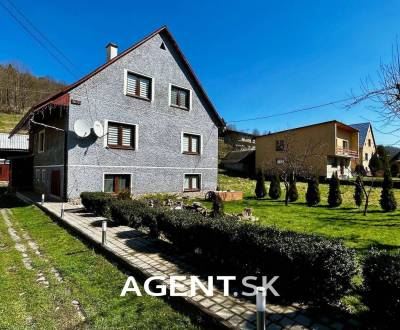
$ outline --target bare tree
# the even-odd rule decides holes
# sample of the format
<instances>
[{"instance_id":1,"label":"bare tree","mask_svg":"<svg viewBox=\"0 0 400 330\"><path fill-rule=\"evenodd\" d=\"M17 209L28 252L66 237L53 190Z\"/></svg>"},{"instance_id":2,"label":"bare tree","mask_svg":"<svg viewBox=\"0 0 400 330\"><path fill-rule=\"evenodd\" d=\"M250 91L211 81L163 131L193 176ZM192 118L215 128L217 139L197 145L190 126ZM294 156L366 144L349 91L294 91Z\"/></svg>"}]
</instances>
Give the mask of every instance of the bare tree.
<instances>
[{"instance_id":1,"label":"bare tree","mask_svg":"<svg viewBox=\"0 0 400 330\"><path fill-rule=\"evenodd\" d=\"M397 43L392 49L392 58L390 64L381 63L378 69L376 81L369 76L361 83L361 95L354 95L350 103L346 105L348 109L366 101L371 101L373 105L372 106L379 114L384 122L388 123L395 128L386 134L392 134L396 132L400 129L400 53L399 44Z\"/></svg>"},{"instance_id":2,"label":"bare tree","mask_svg":"<svg viewBox=\"0 0 400 330\"><path fill-rule=\"evenodd\" d=\"M371 177L371 182L368 188L366 187L364 179L364 173L360 172L356 172L352 175L360 177L360 180L355 180L354 184L360 188L364 196L365 200L363 214L365 216L367 215L367 211L369 206L369 198L371 193L373 189L374 183L374 177Z\"/></svg>"},{"instance_id":3,"label":"bare tree","mask_svg":"<svg viewBox=\"0 0 400 330\"><path fill-rule=\"evenodd\" d=\"M323 150L326 146L326 144L319 141L315 141L311 139L307 141L297 139L291 132L287 132L281 141L283 141L283 145L280 154L279 163L277 163L276 159L269 159L264 162L264 170L269 174L277 173L280 177L285 187L285 205L289 205L289 189L291 180L300 177L305 179L309 179L316 175L317 167L321 162L326 161Z\"/></svg>"}]
</instances>

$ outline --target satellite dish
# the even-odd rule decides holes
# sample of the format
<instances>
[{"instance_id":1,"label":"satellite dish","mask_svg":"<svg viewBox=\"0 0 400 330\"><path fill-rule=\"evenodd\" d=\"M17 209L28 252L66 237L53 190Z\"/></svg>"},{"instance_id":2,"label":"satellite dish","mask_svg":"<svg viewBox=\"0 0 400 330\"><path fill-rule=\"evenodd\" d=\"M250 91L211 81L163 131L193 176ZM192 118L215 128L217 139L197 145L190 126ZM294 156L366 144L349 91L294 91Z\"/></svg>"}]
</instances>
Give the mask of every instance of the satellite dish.
<instances>
[{"instance_id":1,"label":"satellite dish","mask_svg":"<svg viewBox=\"0 0 400 330\"><path fill-rule=\"evenodd\" d=\"M100 121L95 121L93 125L93 130L94 134L98 137L102 137L104 135L104 131L103 126Z\"/></svg>"},{"instance_id":2,"label":"satellite dish","mask_svg":"<svg viewBox=\"0 0 400 330\"><path fill-rule=\"evenodd\" d=\"M84 138L89 136L91 132L91 127L85 120L79 119L74 123L74 131L78 137Z\"/></svg>"}]
</instances>

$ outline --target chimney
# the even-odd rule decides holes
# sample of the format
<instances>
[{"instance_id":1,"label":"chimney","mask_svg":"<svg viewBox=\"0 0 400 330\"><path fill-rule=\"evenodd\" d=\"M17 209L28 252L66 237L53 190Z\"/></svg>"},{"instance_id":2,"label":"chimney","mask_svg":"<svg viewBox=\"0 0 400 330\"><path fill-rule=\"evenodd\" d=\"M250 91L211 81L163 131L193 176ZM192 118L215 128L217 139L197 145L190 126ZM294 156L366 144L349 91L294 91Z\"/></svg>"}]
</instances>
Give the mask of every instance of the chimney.
<instances>
[{"instance_id":1,"label":"chimney","mask_svg":"<svg viewBox=\"0 0 400 330\"><path fill-rule=\"evenodd\" d=\"M118 46L115 44L110 42L106 47L106 56L107 62L112 59L118 55Z\"/></svg>"}]
</instances>

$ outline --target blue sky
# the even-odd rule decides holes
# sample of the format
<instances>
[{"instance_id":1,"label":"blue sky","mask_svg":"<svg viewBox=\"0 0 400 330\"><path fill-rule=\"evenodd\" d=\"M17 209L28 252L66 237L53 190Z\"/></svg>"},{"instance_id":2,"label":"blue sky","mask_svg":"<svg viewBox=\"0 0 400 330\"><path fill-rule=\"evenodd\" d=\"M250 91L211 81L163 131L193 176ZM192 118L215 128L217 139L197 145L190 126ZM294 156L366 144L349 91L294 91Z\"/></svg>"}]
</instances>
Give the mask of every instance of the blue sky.
<instances>
[{"instance_id":1,"label":"blue sky","mask_svg":"<svg viewBox=\"0 0 400 330\"><path fill-rule=\"evenodd\" d=\"M358 92L361 79L369 75L374 76L381 61L386 62L390 60L392 45L399 33L400 9L399 1L259 1L117 1L113 2L91 1L37 1L13 0L14 4L54 43L61 49L76 66L79 75L84 75L103 63L105 59L105 45L112 40L123 50L160 26L166 24L172 32L218 110L227 122L231 121L284 112L348 97L351 91ZM0 62L19 61L36 75L47 76L69 83L76 80L39 45L0 7ZM236 123L238 129L248 130L273 131L334 119L347 123L372 121L377 129L390 130L389 126L383 127L377 114L366 106L360 106L350 111L333 106L325 108L262 120ZM374 131L378 143L389 144L397 141L395 137ZM0 0L6 4L8 0Z\"/></svg>"}]
</instances>

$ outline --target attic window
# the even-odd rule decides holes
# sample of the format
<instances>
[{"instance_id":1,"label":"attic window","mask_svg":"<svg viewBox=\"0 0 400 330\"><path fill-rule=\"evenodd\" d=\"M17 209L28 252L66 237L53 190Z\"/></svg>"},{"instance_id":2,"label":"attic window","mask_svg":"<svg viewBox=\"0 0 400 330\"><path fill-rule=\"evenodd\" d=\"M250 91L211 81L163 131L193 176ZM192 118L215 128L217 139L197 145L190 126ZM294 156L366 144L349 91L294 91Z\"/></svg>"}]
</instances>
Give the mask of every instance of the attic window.
<instances>
[{"instance_id":1,"label":"attic window","mask_svg":"<svg viewBox=\"0 0 400 330\"><path fill-rule=\"evenodd\" d=\"M166 47L163 41L160 46L160 49L166 50Z\"/></svg>"}]
</instances>

